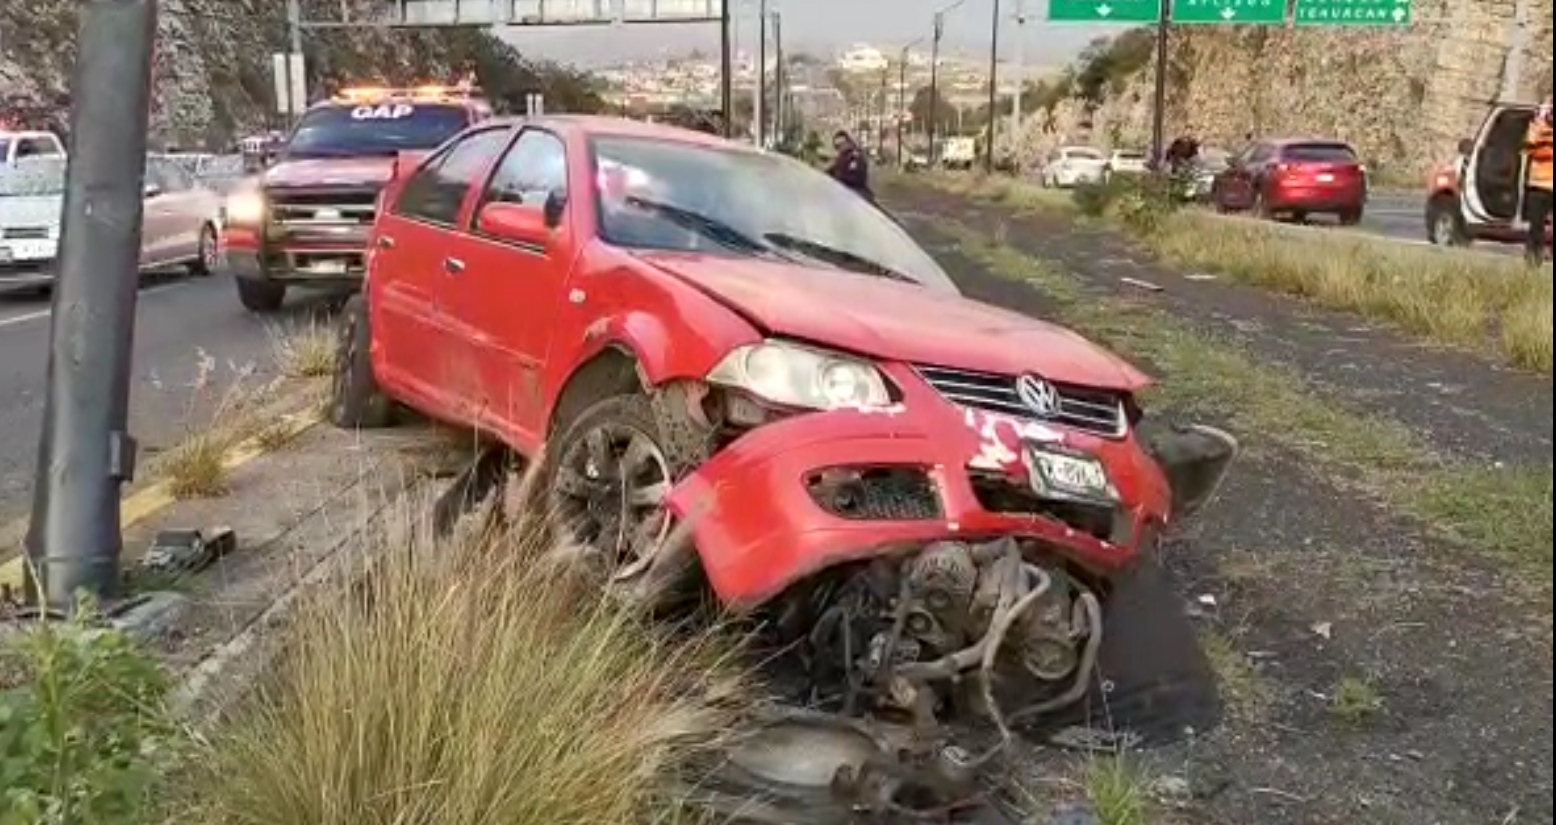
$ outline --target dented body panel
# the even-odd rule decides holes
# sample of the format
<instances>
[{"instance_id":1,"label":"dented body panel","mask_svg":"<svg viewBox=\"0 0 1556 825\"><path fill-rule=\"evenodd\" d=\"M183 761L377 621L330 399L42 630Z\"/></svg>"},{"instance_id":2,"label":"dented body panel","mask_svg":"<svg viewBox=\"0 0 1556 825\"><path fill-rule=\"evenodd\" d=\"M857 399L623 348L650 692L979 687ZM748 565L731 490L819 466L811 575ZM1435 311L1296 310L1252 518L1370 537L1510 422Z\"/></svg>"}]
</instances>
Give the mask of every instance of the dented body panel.
<instances>
[{"instance_id":1,"label":"dented body panel","mask_svg":"<svg viewBox=\"0 0 1556 825\"><path fill-rule=\"evenodd\" d=\"M1167 521L1172 496L1160 468L1130 434L1115 440L991 412L960 408L945 401L907 365L891 364L885 369L905 395L899 407L882 411L843 410L805 414L769 424L742 436L681 482L671 493L669 505L674 515L688 521L709 582L723 603L738 612L755 608L796 582L823 569L902 548L915 549L938 539L975 540L1007 535L1033 539L1094 572L1106 575L1128 566L1141 550L1141 542ZM1105 464L1118 493L1121 524L1107 539L1089 534L1048 512L991 512L975 492L971 473L981 470L997 482L1025 489L1033 480L1024 449L1035 443L1051 443L1096 456ZM831 467L920 467L929 480L940 512L933 518L898 520L844 518L827 511L806 491L805 477Z\"/></svg>"}]
</instances>

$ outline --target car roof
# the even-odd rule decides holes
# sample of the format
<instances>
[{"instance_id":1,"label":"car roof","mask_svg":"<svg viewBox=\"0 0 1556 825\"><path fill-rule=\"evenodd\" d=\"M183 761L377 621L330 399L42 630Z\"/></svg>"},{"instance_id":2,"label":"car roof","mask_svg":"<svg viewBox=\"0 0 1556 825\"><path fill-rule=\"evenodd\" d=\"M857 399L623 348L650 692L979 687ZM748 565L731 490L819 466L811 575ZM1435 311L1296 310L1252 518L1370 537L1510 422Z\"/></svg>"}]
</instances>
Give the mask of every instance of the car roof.
<instances>
[{"instance_id":1,"label":"car roof","mask_svg":"<svg viewBox=\"0 0 1556 825\"><path fill-rule=\"evenodd\" d=\"M517 124L532 124L563 132L580 133L587 137L631 137L712 148L759 153L754 146L692 129L667 124L651 123L624 118L596 115L545 115L532 117L506 117L497 119L496 123Z\"/></svg>"}]
</instances>

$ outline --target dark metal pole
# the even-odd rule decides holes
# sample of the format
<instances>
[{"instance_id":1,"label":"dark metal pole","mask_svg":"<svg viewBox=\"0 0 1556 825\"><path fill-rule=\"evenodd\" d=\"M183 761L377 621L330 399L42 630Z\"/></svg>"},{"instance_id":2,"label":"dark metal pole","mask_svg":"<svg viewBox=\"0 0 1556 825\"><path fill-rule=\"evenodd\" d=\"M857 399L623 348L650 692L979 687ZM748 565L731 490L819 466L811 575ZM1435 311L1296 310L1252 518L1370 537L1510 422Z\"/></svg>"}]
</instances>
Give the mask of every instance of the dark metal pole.
<instances>
[{"instance_id":1,"label":"dark metal pole","mask_svg":"<svg viewBox=\"0 0 1556 825\"><path fill-rule=\"evenodd\" d=\"M786 75L781 33L781 14L775 11L772 15L773 36L775 57L773 121L774 141L781 146L785 138L784 131L787 125L785 108L786 98Z\"/></svg>"},{"instance_id":2,"label":"dark metal pole","mask_svg":"<svg viewBox=\"0 0 1556 825\"><path fill-rule=\"evenodd\" d=\"M733 119L732 62L732 28L729 4L732 0L720 0L721 10L720 24L721 28L721 88L720 92L723 124L722 134L726 138L731 138L734 133Z\"/></svg>"},{"instance_id":3,"label":"dark metal pole","mask_svg":"<svg viewBox=\"0 0 1556 825\"><path fill-rule=\"evenodd\" d=\"M906 70L910 46L902 49L901 58L899 62L899 79L895 130L896 134L896 165L900 170L903 166L904 154L903 113L908 110L905 102L906 82Z\"/></svg>"},{"instance_id":4,"label":"dark metal pole","mask_svg":"<svg viewBox=\"0 0 1556 825\"><path fill-rule=\"evenodd\" d=\"M127 433L128 393L143 208L143 184L157 0L92 0L80 6L79 52L72 84L72 118L58 275L53 297L46 406L27 544L31 565L39 580L26 589L53 607L69 607L79 589L105 600L117 596L121 547L120 486L133 476L134 442Z\"/></svg>"},{"instance_id":5,"label":"dark metal pole","mask_svg":"<svg viewBox=\"0 0 1556 825\"><path fill-rule=\"evenodd\" d=\"M994 0L991 28L991 37L989 63L988 126L986 146L984 153L984 170L986 174L993 174L993 159L997 114L997 63L1000 14L1000 0Z\"/></svg>"},{"instance_id":6,"label":"dark metal pole","mask_svg":"<svg viewBox=\"0 0 1556 825\"><path fill-rule=\"evenodd\" d=\"M929 87L929 107L927 135L929 144L928 155L928 164L931 169L937 168L937 147L936 142L938 127L938 55L940 42L943 34L943 14L937 12L934 17L933 29L930 82Z\"/></svg>"},{"instance_id":7,"label":"dark metal pole","mask_svg":"<svg viewBox=\"0 0 1556 825\"><path fill-rule=\"evenodd\" d=\"M889 106L888 91L888 80L889 76L888 69L883 68L880 80L880 87L879 91L880 99L878 118L877 139L878 151L881 162L885 162L886 157L885 150L885 143L887 136L886 118Z\"/></svg>"},{"instance_id":8,"label":"dark metal pole","mask_svg":"<svg viewBox=\"0 0 1556 825\"><path fill-rule=\"evenodd\" d=\"M757 93L754 105L754 113L756 121L756 143L758 147L766 148L766 93L767 89L766 60L767 32L767 0L761 0L759 7L759 38L757 80Z\"/></svg>"},{"instance_id":9,"label":"dark metal pole","mask_svg":"<svg viewBox=\"0 0 1556 825\"><path fill-rule=\"evenodd\" d=\"M1153 168L1160 168L1165 140L1165 112L1168 65L1168 52L1171 8L1171 0L1160 0L1160 18L1157 29L1155 82L1153 100L1151 157Z\"/></svg>"}]
</instances>

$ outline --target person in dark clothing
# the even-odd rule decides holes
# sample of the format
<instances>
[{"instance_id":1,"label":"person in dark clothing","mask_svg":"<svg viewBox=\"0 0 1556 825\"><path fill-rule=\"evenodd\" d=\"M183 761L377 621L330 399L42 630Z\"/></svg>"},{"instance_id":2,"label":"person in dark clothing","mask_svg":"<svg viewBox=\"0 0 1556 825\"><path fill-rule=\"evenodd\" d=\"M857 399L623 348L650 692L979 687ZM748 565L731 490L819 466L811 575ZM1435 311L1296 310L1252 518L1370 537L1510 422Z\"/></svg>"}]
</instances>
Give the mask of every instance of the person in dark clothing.
<instances>
[{"instance_id":1,"label":"person in dark clothing","mask_svg":"<svg viewBox=\"0 0 1556 825\"><path fill-rule=\"evenodd\" d=\"M827 170L828 174L851 189L868 199L873 200L873 195L868 184L868 160L850 135L844 131L839 131L834 136L833 142L836 156Z\"/></svg>"}]
</instances>

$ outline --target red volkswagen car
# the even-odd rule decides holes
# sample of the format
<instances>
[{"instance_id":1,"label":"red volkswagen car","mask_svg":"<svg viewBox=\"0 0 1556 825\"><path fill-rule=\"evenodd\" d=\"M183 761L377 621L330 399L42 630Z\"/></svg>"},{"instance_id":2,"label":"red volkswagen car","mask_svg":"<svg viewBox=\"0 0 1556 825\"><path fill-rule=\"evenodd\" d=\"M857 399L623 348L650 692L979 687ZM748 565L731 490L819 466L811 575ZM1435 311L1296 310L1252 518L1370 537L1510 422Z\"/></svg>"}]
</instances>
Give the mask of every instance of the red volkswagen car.
<instances>
[{"instance_id":1,"label":"red volkswagen car","mask_svg":"<svg viewBox=\"0 0 1556 825\"><path fill-rule=\"evenodd\" d=\"M341 427L384 426L399 405L489 434L523 457L541 456L551 502L595 558L658 596L691 579L736 613L780 608L813 644L830 609L846 602L856 658L892 635L896 664L911 681L978 667L973 645L1019 647L1014 667L1060 702L1085 688L1110 578L1148 551L1165 525L1202 502L1236 451L1228 437L1200 427L1146 439L1136 395L1149 381L1138 369L1069 330L963 297L942 268L885 212L798 161L688 130L611 119L550 117L472 127L390 181L371 235L365 291L347 305L330 414ZM685 522L691 542L665 541L676 522Z\"/></svg>"},{"instance_id":2,"label":"red volkswagen car","mask_svg":"<svg viewBox=\"0 0 1556 825\"><path fill-rule=\"evenodd\" d=\"M1354 149L1344 142L1328 140L1281 139L1257 142L1232 160L1227 168L1218 174L1212 183L1211 202L1221 212L1251 211L1263 217L1287 217L1300 223L1313 214L1334 214L1343 225L1354 225L1362 219L1368 193L1367 172Z\"/></svg>"}]
</instances>

